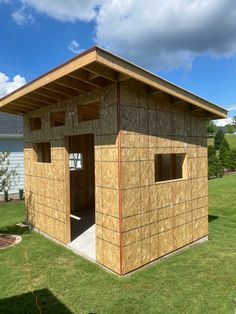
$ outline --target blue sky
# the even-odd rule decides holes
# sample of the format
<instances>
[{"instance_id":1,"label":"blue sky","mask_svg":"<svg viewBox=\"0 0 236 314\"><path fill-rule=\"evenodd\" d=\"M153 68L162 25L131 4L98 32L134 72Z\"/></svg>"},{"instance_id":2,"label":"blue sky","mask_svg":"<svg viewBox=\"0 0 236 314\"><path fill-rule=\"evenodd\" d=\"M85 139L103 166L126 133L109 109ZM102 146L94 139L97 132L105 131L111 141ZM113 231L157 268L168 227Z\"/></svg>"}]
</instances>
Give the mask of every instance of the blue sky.
<instances>
[{"instance_id":1,"label":"blue sky","mask_svg":"<svg viewBox=\"0 0 236 314\"><path fill-rule=\"evenodd\" d=\"M0 0L0 36L1 40L0 59L0 95L2 96L27 81L28 82L47 71L74 56L77 52L97 44L138 64L145 67L168 80L189 90L225 108L235 108L229 112L229 116L236 115L236 23L234 17L236 13L236 1L228 0L223 1L215 0L175 0L174 5L172 0L150 0L146 2L139 0L86 0L56 0ZM221 23L217 23L222 16Z\"/></svg>"}]
</instances>

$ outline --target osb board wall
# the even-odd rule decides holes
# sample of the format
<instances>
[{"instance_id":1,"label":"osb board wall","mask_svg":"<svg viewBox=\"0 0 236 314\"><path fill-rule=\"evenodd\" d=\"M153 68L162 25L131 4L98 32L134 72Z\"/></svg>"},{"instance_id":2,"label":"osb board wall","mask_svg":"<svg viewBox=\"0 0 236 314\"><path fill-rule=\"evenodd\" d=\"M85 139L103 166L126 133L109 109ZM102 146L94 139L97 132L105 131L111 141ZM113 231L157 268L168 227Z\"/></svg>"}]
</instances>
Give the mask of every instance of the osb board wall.
<instances>
[{"instance_id":1,"label":"osb board wall","mask_svg":"<svg viewBox=\"0 0 236 314\"><path fill-rule=\"evenodd\" d=\"M28 219L29 223L46 233L60 241L66 243L70 240L68 197L69 193L68 186L68 155L65 146L65 136L93 133L95 136L95 172L96 206L96 258L98 262L106 266L116 272L119 272L120 256L118 226L118 201L117 160L118 156L117 139L117 93L116 84L105 88L101 91L82 96L34 111L24 116L25 151L25 191ZM78 105L85 104L99 99L101 108L99 120L82 122L78 123L77 115ZM35 156L33 148L33 143L41 142L50 140L51 146L51 163L39 163L35 161ZM65 126L51 128L50 123L50 111L66 110L66 121ZM30 131L29 124L29 117L42 117L42 130Z\"/></svg>"},{"instance_id":2,"label":"osb board wall","mask_svg":"<svg viewBox=\"0 0 236 314\"><path fill-rule=\"evenodd\" d=\"M140 84L132 81L128 81L121 84L121 133L122 152L121 156L122 186L121 196L122 200L122 239L123 273L126 273L169 253L208 234L208 199L206 117L198 116L184 104L173 104L170 96L162 94L152 95L148 94L148 90ZM187 157L187 168L184 180L155 183L154 164L154 155L163 153L185 153Z\"/></svg>"}]
</instances>

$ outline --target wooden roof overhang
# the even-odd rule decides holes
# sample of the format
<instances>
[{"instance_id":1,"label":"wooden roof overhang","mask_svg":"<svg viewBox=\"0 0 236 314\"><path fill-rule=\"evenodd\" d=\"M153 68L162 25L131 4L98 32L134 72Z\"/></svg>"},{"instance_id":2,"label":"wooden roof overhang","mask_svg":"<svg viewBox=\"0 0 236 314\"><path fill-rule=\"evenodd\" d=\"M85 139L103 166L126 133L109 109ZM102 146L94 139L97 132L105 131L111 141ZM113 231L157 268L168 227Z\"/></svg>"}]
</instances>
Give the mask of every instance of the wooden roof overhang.
<instances>
[{"instance_id":1,"label":"wooden roof overhang","mask_svg":"<svg viewBox=\"0 0 236 314\"><path fill-rule=\"evenodd\" d=\"M69 98L75 97L81 94L90 92L96 89L100 89L107 85L120 82L131 78L141 82L149 86L150 93L167 93L173 97L173 103L179 104L182 103L189 104L193 111L202 111L210 119L218 119L227 117L227 110L224 109L210 102L147 71L99 47L95 47L83 52L74 58L34 80L1 99L0 100L0 111L22 115L30 111L50 105Z\"/></svg>"}]
</instances>

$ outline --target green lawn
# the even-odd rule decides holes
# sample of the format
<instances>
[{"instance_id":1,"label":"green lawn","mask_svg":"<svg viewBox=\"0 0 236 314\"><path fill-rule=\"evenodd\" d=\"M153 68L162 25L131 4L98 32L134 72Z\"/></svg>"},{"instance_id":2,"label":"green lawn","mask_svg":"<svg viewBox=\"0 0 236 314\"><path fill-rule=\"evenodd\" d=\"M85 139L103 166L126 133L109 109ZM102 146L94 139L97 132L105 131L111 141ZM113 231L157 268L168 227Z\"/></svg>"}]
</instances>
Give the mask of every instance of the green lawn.
<instances>
[{"instance_id":1,"label":"green lawn","mask_svg":"<svg viewBox=\"0 0 236 314\"><path fill-rule=\"evenodd\" d=\"M33 232L16 227L15 223L24 220L24 209L22 203L11 203L0 206L0 232L9 232L21 234L23 238L22 243L14 247L0 251L0 313L40 313L36 303L39 303L42 313L107 313L111 314L116 313L222 313L233 313L233 301L236 297L236 174L219 179L209 181L210 207L209 225L210 231L209 241L180 253L150 267L139 271L128 277L120 278L103 270L98 266L89 262L60 246Z\"/></svg>"},{"instance_id":2,"label":"green lawn","mask_svg":"<svg viewBox=\"0 0 236 314\"><path fill-rule=\"evenodd\" d=\"M234 134L227 134L225 135L227 142L228 140L229 146L230 144L231 149L236 149L236 135Z\"/></svg>"},{"instance_id":3,"label":"green lawn","mask_svg":"<svg viewBox=\"0 0 236 314\"><path fill-rule=\"evenodd\" d=\"M229 144L231 149L232 149L236 150L236 135L234 134L226 134L225 137ZM208 138L208 145L214 145L214 141L213 138Z\"/></svg>"}]
</instances>

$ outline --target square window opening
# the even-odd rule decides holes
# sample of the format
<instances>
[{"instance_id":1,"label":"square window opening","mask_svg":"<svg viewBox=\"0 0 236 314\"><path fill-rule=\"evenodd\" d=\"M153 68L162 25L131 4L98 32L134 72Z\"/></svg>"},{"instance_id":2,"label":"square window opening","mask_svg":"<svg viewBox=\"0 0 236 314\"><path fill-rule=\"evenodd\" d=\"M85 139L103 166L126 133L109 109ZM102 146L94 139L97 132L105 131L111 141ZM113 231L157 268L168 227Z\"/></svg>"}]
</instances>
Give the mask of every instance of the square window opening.
<instances>
[{"instance_id":1,"label":"square window opening","mask_svg":"<svg viewBox=\"0 0 236 314\"><path fill-rule=\"evenodd\" d=\"M70 170L73 171L79 170L83 170L83 154L81 153L70 153L69 158L69 162Z\"/></svg>"},{"instance_id":2,"label":"square window opening","mask_svg":"<svg viewBox=\"0 0 236 314\"><path fill-rule=\"evenodd\" d=\"M78 122L88 121L93 120L98 120L100 115L99 102L93 102L85 105L78 106Z\"/></svg>"},{"instance_id":3,"label":"square window opening","mask_svg":"<svg viewBox=\"0 0 236 314\"><path fill-rule=\"evenodd\" d=\"M36 130L40 130L42 128L41 119L42 118L38 117L36 118L30 118L30 130L32 131Z\"/></svg>"},{"instance_id":4,"label":"square window opening","mask_svg":"<svg viewBox=\"0 0 236 314\"><path fill-rule=\"evenodd\" d=\"M50 115L50 119L51 127L53 127L64 126L65 124L65 111L59 111L57 112L51 112Z\"/></svg>"},{"instance_id":5,"label":"square window opening","mask_svg":"<svg viewBox=\"0 0 236 314\"><path fill-rule=\"evenodd\" d=\"M51 146L50 142L45 142L43 143L38 143L34 144L34 148L36 156L37 163L38 162L47 163L51 163Z\"/></svg>"},{"instance_id":6,"label":"square window opening","mask_svg":"<svg viewBox=\"0 0 236 314\"><path fill-rule=\"evenodd\" d=\"M184 173L184 167L186 156L186 154L156 154L155 157L155 182L169 181L170 180L183 179L185 174Z\"/></svg>"}]
</instances>

